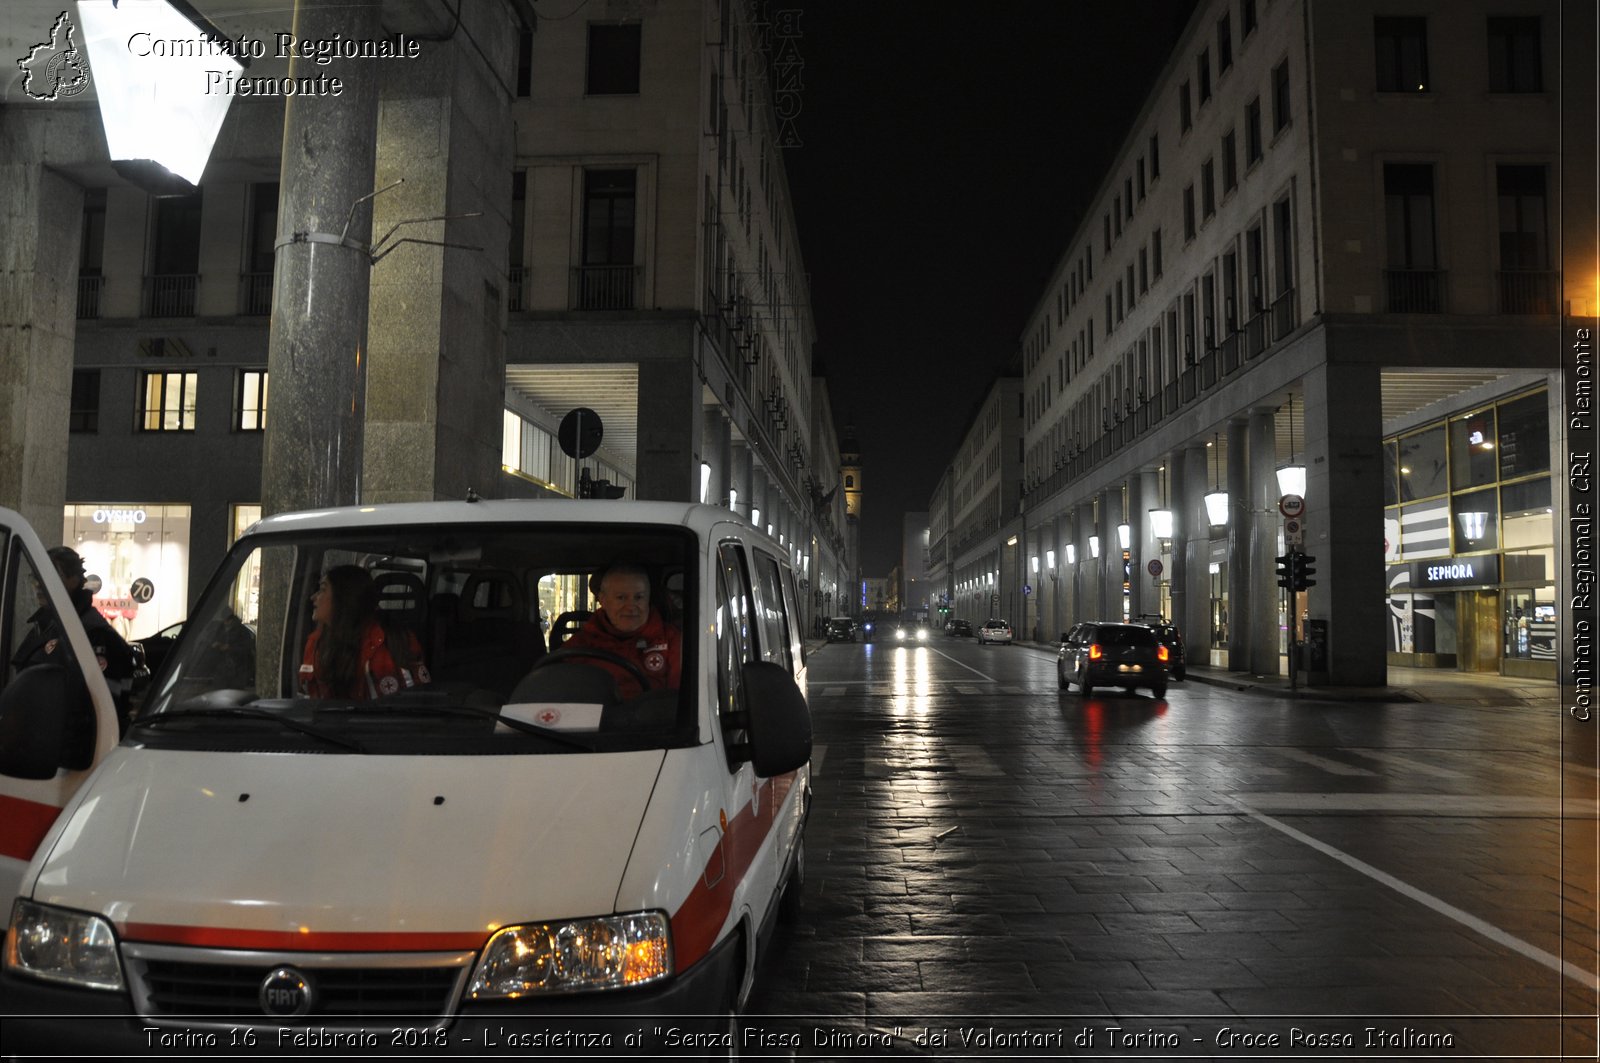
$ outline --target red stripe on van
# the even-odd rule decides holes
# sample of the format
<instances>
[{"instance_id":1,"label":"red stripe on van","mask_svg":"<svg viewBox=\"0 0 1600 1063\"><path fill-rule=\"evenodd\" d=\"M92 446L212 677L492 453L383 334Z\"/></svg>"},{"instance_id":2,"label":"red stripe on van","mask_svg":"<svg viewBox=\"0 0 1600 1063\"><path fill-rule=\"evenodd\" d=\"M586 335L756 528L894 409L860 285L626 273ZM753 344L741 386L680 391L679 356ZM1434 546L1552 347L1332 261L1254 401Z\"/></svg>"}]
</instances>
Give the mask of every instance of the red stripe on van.
<instances>
[{"instance_id":1,"label":"red stripe on van","mask_svg":"<svg viewBox=\"0 0 1600 1063\"><path fill-rule=\"evenodd\" d=\"M255 930L146 923L126 923L121 928L122 937L130 941L214 948L293 951L349 952L476 951L484 945L486 938L481 932L351 932Z\"/></svg>"},{"instance_id":2,"label":"red stripe on van","mask_svg":"<svg viewBox=\"0 0 1600 1063\"><path fill-rule=\"evenodd\" d=\"M0 795L0 855L26 861L31 859L61 811L59 807L10 796Z\"/></svg>"},{"instance_id":3,"label":"red stripe on van","mask_svg":"<svg viewBox=\"0 0 1600 1063\"><path fill-rule=\"evenodd\" d=\"M759 813L753 812L751 803L744 805L728 823L722 842L725 873L715 885L707 887L703 871L686 900L671 917L676 971L682 972L705 956L713 946L730 910L735 889L744 879L760 848L772 831L778 812L797 779L797 772L760 781Z\"/></svg>"}]
</instances>

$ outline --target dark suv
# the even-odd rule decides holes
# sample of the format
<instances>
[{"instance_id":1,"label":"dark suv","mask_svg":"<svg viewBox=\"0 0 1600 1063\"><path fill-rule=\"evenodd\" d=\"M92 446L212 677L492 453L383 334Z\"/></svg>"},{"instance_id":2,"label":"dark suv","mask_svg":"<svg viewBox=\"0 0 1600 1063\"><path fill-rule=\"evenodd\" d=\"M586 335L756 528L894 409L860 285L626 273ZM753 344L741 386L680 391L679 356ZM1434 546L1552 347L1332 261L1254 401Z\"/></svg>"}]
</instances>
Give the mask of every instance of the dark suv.
<instances>
[{"instance_id":1,"label":"dark suv","mask_svg":"<svg viewBox=\"0 0 1600 1063\"><path fill-rule=\"evenodd\" d=\"M1156 634L1157 638L1168 650L1167 670L1172 678L1181 681L1185 679L1186 663L1183 638L1175 625L1158 614L1141 614L1133 622L1150 627Z\"/></svg>"},{"instance_id":2,"label":"dark suv","mask_svg":"<svg viewBox=\"0 0 1600 1063\"><path fill-rule=\"evenodd\" d=\"M1062 690L1075 683L1084 697L1089 697L1096 686L1119 686L1130 692L1139 687L1147 688L1157 699L1165 697L1168 680L1167 663L1171 653L1159 640L1152 628L1142 624L1101 622L1079 623L1062 635L1057 664L1058 682Z\"/></svg>"},{"instance_id":3,"label":"dark suv","mask_svg":"<svg viewBox=\"0 0 1600 1063\"><path fill-rule=\"evenodd\" d=\"M850 642L855 642L857 637L856 623L854 619L846 616L830 618L826 628L826 641L831 642L841 641Z\"/></svg>"}]
</instances>

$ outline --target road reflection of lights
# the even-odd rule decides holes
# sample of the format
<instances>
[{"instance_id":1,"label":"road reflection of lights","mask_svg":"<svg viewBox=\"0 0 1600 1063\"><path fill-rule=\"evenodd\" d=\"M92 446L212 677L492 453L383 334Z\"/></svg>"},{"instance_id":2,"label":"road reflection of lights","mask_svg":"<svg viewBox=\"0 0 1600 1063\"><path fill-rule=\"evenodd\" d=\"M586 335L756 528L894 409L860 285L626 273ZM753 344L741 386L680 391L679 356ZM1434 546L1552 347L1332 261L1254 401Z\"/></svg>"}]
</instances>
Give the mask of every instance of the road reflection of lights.
<instances>
[{"instance_id":1,"label":"road reflection of lights","mask_svg":"<svg viewBox=\"0 0 1600 1063\"><path fill-rule=\"evenodd\" d=\"M890 701L891 711L901 715L909 712L924 713L931 709L931 655L927 647L896 647L894 652L893 671L891 678Z\"/></svg>"}]
</instances>

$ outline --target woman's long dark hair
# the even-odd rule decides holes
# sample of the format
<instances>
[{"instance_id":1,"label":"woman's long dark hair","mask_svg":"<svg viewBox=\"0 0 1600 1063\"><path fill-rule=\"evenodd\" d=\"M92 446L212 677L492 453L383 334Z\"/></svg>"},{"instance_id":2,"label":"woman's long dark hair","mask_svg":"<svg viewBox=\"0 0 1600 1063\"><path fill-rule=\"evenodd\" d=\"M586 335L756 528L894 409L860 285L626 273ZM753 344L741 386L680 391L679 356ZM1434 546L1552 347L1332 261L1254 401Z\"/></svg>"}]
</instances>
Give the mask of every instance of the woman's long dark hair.
<instances>
[{"instance_id":1,"label":"woman's long dark hair","mask_svg":"<svg viewBox=\"0 0 1600 1063\"><path fill-rule=\"evenodd\" d=\"M366 624L377 612L378 598L375 586L368 572L359 565L340 565L329 569L324 575L332 597L329 622L323 627L316 650L316 665L318 673L337 695L343 695L355 685L360 667L361 634Z\"/></svg>"}]
</instances>

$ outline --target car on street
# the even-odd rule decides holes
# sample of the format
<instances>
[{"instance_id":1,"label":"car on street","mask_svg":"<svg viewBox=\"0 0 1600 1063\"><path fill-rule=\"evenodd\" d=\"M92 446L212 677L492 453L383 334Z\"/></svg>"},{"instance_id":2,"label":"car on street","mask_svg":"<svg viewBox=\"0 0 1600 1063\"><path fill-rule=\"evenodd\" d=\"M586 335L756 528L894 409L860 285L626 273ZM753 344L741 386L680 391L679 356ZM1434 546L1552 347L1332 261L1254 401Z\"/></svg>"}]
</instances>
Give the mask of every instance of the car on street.
<instances>
[{"instance_id":1,"label":"car on street","mask_svg":"<svg viewBox=\"0 0 1600 1063\"><path fill-rule=\"evenodd\" d=\"M947 628L947 634L952 637L971 637L973 634L973 629L971 623L964 619L957 619L951 621Z\"/></svg>"},{"instance_id":2,"label":"car on street","mask_svg":"<svg viewBox=\"0 0 1600 1063\"><path fill-rule=\"evenodd\" d=\"M978 644L995 643L1011 644L1013 640L1013 631L1008 622L1000 619L990 618L977 631L976 636Z\"/></svg>"},{"instance_id":3,"label":"car on street","mask_svg":"<svg viewBox=\"0 0 1600 1063\"><path fill-rule=\"evenodd\" d=\"M913 619L902 619L895 625L895 642L900 643L925 643L930 635L928 625L924 622Z\"/></svg>"},{"instance_id":4,"label":"car on street","mask_svg":"<svg viewBox=\"0 0 1600 1063\"><path fill-rule=\"evenodd\" d=\"M1075 684L1083 697L1089 697L1096 687L1118 686L1129 692L1142 687L1158 699L1166 696L1170 652L1151 627L1143 624L1112 622L1083 622L1061 635L1057 664L1058 684L1064 690Z\"/></svg>"},{"instance_id":5,"label":"car on street","mask_svg":"<svg viewBox=\"0 0 1600 1063\"><path fill-rule=\"evenodd\" d=\"M829 619L826 630L826 641L831 642L857 642L857 626L853 617L841 616Z\"/></svg>"},{"instance_id":6,"label":"car on street","mask_svg":"<svg viewBox=\"0 0 1600 1063\"><path fill-rule=\"evenodd\" d=\"M1176 626L1159 614L1142 614L1133 621L1149 627L1155 632L1158 639L1168 649L1169 657L1167 663L1168 675L1173 679L1181 681L1185 679L1186 671L1186 661L1183 637Z\"/></svg>"}]
</instances>

